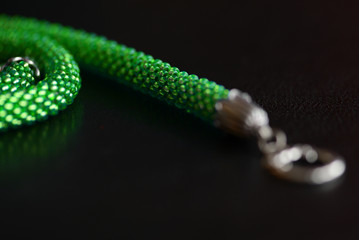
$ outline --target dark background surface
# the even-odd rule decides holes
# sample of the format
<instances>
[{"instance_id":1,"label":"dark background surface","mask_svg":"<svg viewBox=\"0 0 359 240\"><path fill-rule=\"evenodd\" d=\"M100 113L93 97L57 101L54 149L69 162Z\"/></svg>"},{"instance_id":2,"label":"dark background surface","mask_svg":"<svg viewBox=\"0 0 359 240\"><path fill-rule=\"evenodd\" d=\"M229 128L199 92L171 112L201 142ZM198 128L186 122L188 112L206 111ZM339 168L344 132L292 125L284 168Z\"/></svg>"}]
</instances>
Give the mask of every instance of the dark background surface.
<instances>
[{"instance_id":1,"label":"dark background surface","mask_svg":"<svg viewBox=\"0 0 359 240\"><path fill-rule=\"evenodd\" d=\"M347 159L348 169L346 176L336 183L320 187L313 187L290 184L276 179L261 168L259 152L254 141L233 139L193 117L96 75L82 71L83 87L74 104L58 116L32 127L0 135L0 217L4 222L0 227L0 234L7 235L6 239L26 238L69 239L304 239L358 239L359 209L358 185L359 181L359 122L359 27L358 5L353 1L257 1L158 1L101 1L95 3L35 2L3 1L0 12L39 18L95 32L150 54L184 70L220 83L229 88L237 88L247 92L268 111L272 124L285 130L291 143L304 142L331 149L341 154Z\"/></svg>"}]
</instances>

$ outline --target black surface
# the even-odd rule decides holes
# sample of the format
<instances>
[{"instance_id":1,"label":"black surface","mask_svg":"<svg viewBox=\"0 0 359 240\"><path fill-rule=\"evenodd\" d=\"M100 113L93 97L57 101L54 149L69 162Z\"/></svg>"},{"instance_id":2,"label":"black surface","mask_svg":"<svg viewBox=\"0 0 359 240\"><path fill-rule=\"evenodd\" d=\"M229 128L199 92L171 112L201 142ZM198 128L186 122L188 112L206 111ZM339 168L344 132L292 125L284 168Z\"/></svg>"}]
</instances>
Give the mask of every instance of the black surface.
<instances>
[{"instance_id":1,"label":"black surface","mask_svg":"<svg viewBox=\"0 0 359 240\"><path fill-rule=\"evenodd\" d=\"M96 75L82 71L83 87L75 103L66 111L46 122L1 135L0 206L0 217L4 222L0 227L0 234L6 235L5 239L29 238L66 239L310 239L357 239L359 221L358 164L359 116L359 29L358 4L339 1L258 1L204 1L127 1L101 1L97 3L16 2L12 1L1 2L0 12L40 18L98 33L152 55L184 70L215 81L229 88L237 88L248 92L268 111L273 125L285 129L291 143L304 142L331 149L341 154L347 159L348 169L346 176L339 182L321 187L312 187L289 184L274 178L261 168L259 151L253 141L232 138L186 114Z\"/></svg>"}]
</instances>

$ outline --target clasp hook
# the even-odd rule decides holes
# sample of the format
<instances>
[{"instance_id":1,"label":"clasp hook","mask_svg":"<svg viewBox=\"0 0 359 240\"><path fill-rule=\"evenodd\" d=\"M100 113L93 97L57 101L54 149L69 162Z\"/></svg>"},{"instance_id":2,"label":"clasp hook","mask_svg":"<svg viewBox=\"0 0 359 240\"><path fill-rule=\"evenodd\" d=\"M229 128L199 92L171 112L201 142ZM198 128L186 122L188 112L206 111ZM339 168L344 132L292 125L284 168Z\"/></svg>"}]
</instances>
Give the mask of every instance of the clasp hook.
<instances>
[{"instance_id":1,"label":"clasp hook","mask_svg":"<svg viewBox=\"0 0 359 240\"><path fill-rule=\"evenodd\" d=\"M39 78L40 76L40 71L35 62L29 58L27 57L14 57L9 59L8 59L6 63L4 65L0 66L0 73L3 70L12 63L14 62L18 62L23 61L29 64L29 65L33 70L36 78Z\"/></svg>"}]
</instances>

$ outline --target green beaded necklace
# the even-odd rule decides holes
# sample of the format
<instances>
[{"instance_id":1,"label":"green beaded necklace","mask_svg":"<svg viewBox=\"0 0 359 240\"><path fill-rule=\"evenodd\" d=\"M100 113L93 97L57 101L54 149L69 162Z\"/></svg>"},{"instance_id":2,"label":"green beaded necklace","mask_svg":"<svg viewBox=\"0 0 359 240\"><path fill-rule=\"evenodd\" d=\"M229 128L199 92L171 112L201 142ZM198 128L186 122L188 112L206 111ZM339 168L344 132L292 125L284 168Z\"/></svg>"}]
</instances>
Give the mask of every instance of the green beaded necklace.
<instances>
[{"instance_id":1,"label":"green beaded necklace","mask_svg":"<svg viewBox=\"0 0 359 240\"><path fill-rule=\"evenodd\" d=\"M299 182L318 184L334 180L343 174L345 167L343 159L336 155L305 145L287 146L285 135L282 131L270 128L266 112L253 102L248 94L235 90L229 90L207 79L190 74L153 57L97 35L51 23L28 18L0 15L0 45L1 61L11 58L1 69L0 76L0 131L4 131L44 120L64 109L73 102L79 91L81 84L78 64L95 69L119 82L193 114L207 122L211 122L229 132L242 137L252 135L257 136L260 149L264 153L266 166L275 174L283 178ZM297 166L293 163L304 157L307 162L319 161L322 166L308 167ZM37 65L41 72L41 76L37 77ZM14 61L14 56L25 56Z\"/></svg>"}]
</instances>

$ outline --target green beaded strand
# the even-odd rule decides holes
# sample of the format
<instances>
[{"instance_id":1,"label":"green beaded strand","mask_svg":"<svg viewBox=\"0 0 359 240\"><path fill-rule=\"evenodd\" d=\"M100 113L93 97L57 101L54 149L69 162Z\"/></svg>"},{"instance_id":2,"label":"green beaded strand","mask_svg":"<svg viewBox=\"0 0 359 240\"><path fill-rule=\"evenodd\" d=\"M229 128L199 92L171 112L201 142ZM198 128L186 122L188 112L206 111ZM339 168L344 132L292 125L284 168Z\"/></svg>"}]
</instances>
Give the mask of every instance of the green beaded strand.
<instances>
[{"instance_id":1,"label":"green beaded strand","mask_svg":"<svg viewBox=\"0 0 359 240\"><path fill-rule=\"evenodd\" d=\"M15 64L4 69L0 76L0 82L2 89L0 96L0 130L5 130L23 125L28 125L41 120L47 119L48 116L57 114L59 110L65 109L67 105L71 104L78 93L80 86L79 69L71 54L70 54L60 45L49 38L35 33L29 33L25 31L15 31L4 28L0 32L0 39L1 57L8 58L15 56L28 56L37 60L44 74L44 79L35 84L31 78L24 82L23 75L27 75L29 70L25 63L21 63ZM19 81L23 83L19 85Z\"/></svg>"},{"instance_id":2,"label":"green beaded strand","mask_svg":"<svg viewBox=\"0 0 359 240\"><path fill-rule=\"evenodd\" d=\"M228 90L214 82L180 70L168 64L136 50L109 40L104 37L52 23L21 17L11 17L0 14L0 60L4 61L8 58L16 56L25 56L29 57L37 62L45 78L37 83L28 74L29 69L21 62L8 67L0 76L0 130L5 130L9 128L32 123L46 118L50 115L54 115L60 110L71 104L78 93L81 85L78 66L74 59L82 66L89 67L135 89L159 99L195 115L206 121L213 121L215 110L215 102L228 96Z\"/></svg>"},{"instance_id":3,"label":"green beaded strand","mask_svg":"<svg viewBox=\"0 0 359 240\"><path fill-rule=\"evenodd\" d=\"M35 79L33 70L30 68L29 64L23 61L19 62L20 63L14 62L12 63L2 71L0 73L0 94L22 90L34 83Z\"/></svg>"}]
</instances>

